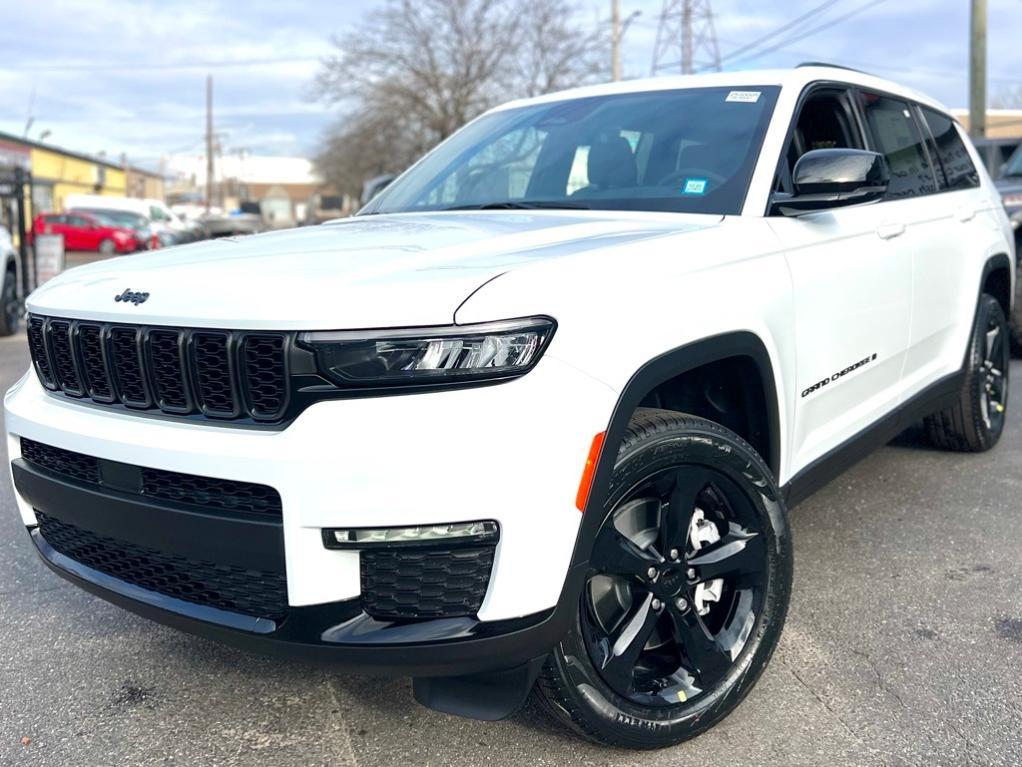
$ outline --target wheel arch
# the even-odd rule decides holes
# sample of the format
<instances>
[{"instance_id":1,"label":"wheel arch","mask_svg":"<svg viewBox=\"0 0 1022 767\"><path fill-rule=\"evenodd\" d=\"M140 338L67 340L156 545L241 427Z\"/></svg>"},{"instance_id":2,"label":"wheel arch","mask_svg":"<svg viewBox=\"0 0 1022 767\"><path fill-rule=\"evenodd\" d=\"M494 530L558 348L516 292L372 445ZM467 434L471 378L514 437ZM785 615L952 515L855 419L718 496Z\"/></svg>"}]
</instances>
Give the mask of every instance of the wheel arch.
<instances>
[{"instance_id":1,"label":"wheel arch","mask_svg":"<svg viewBox=\"0 0 1022 767\"><path fill-rule=\"evenodd\" d=\"M977 306L979 297L986 292L998 300L1006 316L1010 316L1014 298L1013 293L1011 261L1007 253L1002 252L989 257L984 265L980 282L979 294L977 298Z\"/></svg>"},{"instance_id":2,"label":"wheel arch","mask_svg":"<svg viewBox=\"0 0 1022 767\"><path fill-rule=\"evenodd\" d=\"M662 385L700 368L734 358L747 358L756 371L765 409L765 436L766 454L761 457L777 477L781 464L781 432L779 403L775 373L767 347L758 335L749 331L735 331L709 337L668 351L644 363L630 378L620 393L607 428L585 507L572 561L574 565L587 562L592 540L602 520L599 512L609 488L619 446L622 442L631 416L647 396Z\"/></svg>"}]
</instances>

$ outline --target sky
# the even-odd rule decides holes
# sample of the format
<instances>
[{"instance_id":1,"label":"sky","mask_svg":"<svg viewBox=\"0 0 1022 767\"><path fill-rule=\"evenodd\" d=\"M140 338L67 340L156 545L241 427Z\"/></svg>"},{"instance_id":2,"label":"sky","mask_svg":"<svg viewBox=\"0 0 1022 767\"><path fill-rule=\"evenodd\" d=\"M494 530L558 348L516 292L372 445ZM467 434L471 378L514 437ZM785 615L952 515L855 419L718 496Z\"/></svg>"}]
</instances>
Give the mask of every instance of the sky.
<instances>
[{"instance_id":1,"label":"sky","mask_svg":"<svg viewBox=\"0 0 1022 767\"><path fill-rule=\"evenodd\" d=\"M312 101L309 90L321 58L331 51L330 38L350 29L387 0L245 0L36 0L27 11L23 0L0 0L0 130L22 136L29 116L34 118L28 136L35 139L48 130L47 142L69 149L118 159L123 151L132 162L155 168L163 156L201 154L205 122L205 76L214 76L216 126L226 153L307 156L313 154L326 127L337 118L336 108ZM713 0L716 30L725 69L787 67L806 60L828 61L867 70L918 88L953 108L967 106L968 0L718 0ZM990 0L989 93L994 97L1022 86L1022 0ZM648 77L662 0L620 0L623 17L639 12L622 42L625 77ZM771 39L768 49L799 30L823 29L769 53L727 55L805 13L826 5L803 25ZM608 20L610 0L576 0L580 22L595 23Z\"/></svg>"}]
</instances>

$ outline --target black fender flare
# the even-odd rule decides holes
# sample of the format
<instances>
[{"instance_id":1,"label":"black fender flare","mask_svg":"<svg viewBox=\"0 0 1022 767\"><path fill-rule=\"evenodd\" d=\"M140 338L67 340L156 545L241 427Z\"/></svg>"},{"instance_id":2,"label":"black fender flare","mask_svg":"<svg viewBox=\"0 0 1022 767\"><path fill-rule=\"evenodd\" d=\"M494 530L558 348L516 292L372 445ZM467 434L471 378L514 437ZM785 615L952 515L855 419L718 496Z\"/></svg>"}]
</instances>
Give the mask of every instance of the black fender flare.
<instances>
[{"instance_id":1,"label":"black fender flare","mask_svg":"<svg viewBox=\"0 0 1022 767\"><path fill-rule=\"evenodd\" d=\"M587 564L593 541L602 521L601 508L610 486L618 449L632 414L646 395L659 385L679 375L707 364L732 357L750 357L756 365L764 391L767 409L767 423L770 439L770 455L762 457L777 477L780 464L780 423L776 382L770 357L762 340L751 331L735 331L706 338L668 351L648 361L632 375L619 396L606 431L572 556L572 568Z\"/></svg>"}]
</instances>

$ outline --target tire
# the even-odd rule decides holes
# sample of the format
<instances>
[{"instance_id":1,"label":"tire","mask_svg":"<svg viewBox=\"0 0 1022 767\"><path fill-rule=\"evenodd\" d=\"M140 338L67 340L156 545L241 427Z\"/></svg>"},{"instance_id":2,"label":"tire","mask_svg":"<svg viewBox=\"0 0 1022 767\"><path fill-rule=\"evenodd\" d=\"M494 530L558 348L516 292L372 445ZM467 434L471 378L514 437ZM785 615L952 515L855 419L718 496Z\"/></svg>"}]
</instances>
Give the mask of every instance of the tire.
<instances>
[{"instance_id":1,"label":"tire","mask_svg":"<svg viewBox=\"0 0 1022 767\"><path fill-rule=\"evenodd\" d=\"M21 305L18 298L17 285L17 271L12 263L5 270L2 293L0 291L0 338L12 335L19 330L21 316Z\"/></svg>"},{"instance_id":2,"label":"tire","mask_svg":"<svg viewBox=\"0 0 1022 767\"><path fill-rule=\"evenodd\" d=\"M1011 351L1016 356L1022 356L1022 279L1017 278L1016 283L1014 307L1010 317L1011 343ZM1016 234L1016 252L1022 254L1022 235ZM1017 273L1022 275L1022 263L1017 269Z\"/></svg>"},{"instance_id":3,"label":"tire","mask_svg":"<svg viewBox=\"0 0 1022 767\"><path fill-rule=\"evenodd\" d=\"M636 749L651 749L673 745L704 732L728 715L747 694L770 659L780 637L789 602L792 573L792 549L786 509L771 472L751 446L731 431L704 419L663 410L639 409L630 423L617 458L602 525L591 551L590 568L572 630L553 650L540 675L534 694L554 717L584 737L603 744Z\"/></svg>"},{"instance_id":4,"label":"tire","mask_svg":"<svg viewBox=\"0 0 1022 767\"><path fill-rule=\"evenodd\" d=\"M968 369L958 402L953 406L925 418L925 425L930 441L940 449L963 452L982 452L990 449L997 443L1003 431L1008 400L1010 355L1010 328L999 302L987 293L980 298L967 358Z\"/></svg>"},{"instance_id":5,"label":"tire","mask_svg":"<svg viewBox=\"0 0 1022 767\"><path fill-rule=\"evenodd\" d=\"M99 247L99 252L105 256L113 256L116 252L116 245L111 239L107 238L101 241Z\"/></svg>"}]
</instances>

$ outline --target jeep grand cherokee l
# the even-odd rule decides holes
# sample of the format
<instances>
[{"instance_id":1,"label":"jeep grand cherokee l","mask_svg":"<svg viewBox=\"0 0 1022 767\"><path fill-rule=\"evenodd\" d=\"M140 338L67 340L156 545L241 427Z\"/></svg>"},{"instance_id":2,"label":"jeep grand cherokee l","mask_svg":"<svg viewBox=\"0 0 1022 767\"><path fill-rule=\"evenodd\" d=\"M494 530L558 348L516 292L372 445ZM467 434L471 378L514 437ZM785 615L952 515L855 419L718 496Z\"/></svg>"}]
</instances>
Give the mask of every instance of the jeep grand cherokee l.
<instances>
[{"instance_id":1,"label":"jeep grand cherokee l","mask_svg":"<svg viewBox=\"0 0 1022 767\"><path fill-rule=\"evenodd\" d=\"M711 728L740 702L766 666L782 631L793 575L788 509L846 466L921 417L937 447L987 451L1002 434L1008 395L1007 323L1015 279L1012 234L999 198L967 139L945 109L923 95L871 76L834 68L805 68L616 83L511 103L480 116L412 167L353 218L321 226L208 243L82 267L53 280L30 297L28 338L34 367L6 396L8 447L20 514L44 563L86 590L157 621L250 649L297 654L362 672L409 675L418 701L440 710L491 720L511 714L533 690L563 723L600 742L640 748L672 744Z\"/></svg>"}]
</instances>

